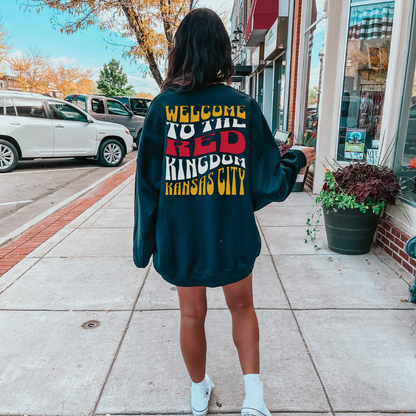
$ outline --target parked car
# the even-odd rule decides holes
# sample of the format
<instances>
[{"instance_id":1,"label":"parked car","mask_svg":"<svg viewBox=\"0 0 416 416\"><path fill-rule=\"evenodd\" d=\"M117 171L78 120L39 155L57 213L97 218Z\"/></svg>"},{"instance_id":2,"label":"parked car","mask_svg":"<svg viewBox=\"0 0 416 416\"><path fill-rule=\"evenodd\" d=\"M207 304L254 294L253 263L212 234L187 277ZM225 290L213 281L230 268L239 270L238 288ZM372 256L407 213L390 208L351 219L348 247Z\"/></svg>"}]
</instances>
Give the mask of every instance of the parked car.
<instances>
[{"instance_id":1,"label":"parked car","mask_svg":"<svg viewBox=\"0 0 416 416\"><path fill-rule=\"evenodd\" d=\"M78 94L75 94L66 96L65 100L72 103L88 113L89 115L97 120L110 122L123 125L128 128L133 138L134 142L137 142L140 136L144 121L144 117L135 115L120 102L114 99L101 96Z\"/></svg>"},{"instance_id":2,"label":"parked car","mask_svg":"<svg viewBox=\"0 0 416 416\"><path fill-rule=\"evenodd\" d=\"M117 96L119 97L114 97L112 98L116 99L121 102L136 115L141 116L145 116L152 101L151 99L141 98L142 97L137 97Z\"/></svg>"},{"instance_id":3,"label":"parked car","mask_svg":"<svg viewBox=\"0 0 416 416\"><path fill-rule=\"evenodd\" d=\"M66 101L37 94L7 91L0 91L0 173L11 171L17 166L18 160L40 158L73 157L93 157L105 166L112 167L119 166L126 154L133 150L133 139L127 128L116 124L95 120L83 110Z\"/></svg>"}]
</instances>

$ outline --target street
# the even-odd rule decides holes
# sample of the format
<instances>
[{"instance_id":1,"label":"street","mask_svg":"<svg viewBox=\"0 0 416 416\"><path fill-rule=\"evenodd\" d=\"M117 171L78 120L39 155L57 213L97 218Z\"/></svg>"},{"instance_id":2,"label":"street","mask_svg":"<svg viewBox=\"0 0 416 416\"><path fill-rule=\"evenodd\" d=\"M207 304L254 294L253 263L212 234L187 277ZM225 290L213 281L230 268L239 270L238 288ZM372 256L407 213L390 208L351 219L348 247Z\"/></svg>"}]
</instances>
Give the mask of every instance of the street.
<instances>
[{"instance_id":1,"label":"street","mask_svg":"<svg viewBox=\"0 0 416 416\"><path fill-rule=\"evenodd\" d=\"M13 172L0 174L0 240L12 232L56 205L69 198L121 167L113 168L102 167L98 162L91 159L81 159L68 158L64 159L39 159L32 161L21 161ZM136 150L126 155L120 167L136 158L137 151Z\"/></svg>"}]
</instances>

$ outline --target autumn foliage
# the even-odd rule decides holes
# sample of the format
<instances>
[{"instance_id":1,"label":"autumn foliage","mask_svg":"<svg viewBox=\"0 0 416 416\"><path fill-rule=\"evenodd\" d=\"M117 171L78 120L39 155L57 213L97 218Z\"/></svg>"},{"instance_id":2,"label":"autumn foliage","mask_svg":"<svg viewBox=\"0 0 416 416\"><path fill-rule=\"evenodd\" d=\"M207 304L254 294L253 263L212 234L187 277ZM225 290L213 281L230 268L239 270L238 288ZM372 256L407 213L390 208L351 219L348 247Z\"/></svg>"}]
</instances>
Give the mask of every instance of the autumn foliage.
<instances>
[{"instance_id":1,"label":"autumn foliage","mask_svg":"<svg viewBox=\"0 0 416 416\"><path fill-rule=\"evenodd\" d=\"M13 48L11 46L8 42L8 33L2 24L3 19L1 15L0 16L0 76L2 76L5 68L6 59L9 51Z\"/></svg>"},{"instance_id":2,"label":"autumn foliage","mask_svg":"<svg viewBox=\"0 0 416 416\"><path fill-rule=\"evenodd\" d=\"M28 52L24 53L22 57L16 57L8 59L8 63L11 70L16 76L16 80L20 85L23 91L33 92L42 94L50 91L50 86L53 76L53 72L51 59L41 51L33 47L30 47Z\"/></svg>"},{"instance_id":3,"label":"autumn foliage","mask_svg":"<svg viewBox=\"0 0 416 416\"><path fill-rule=\"evenodd\" d=\"M16 57L8 59L8 63L11 70L16 76L16 80L20 85L23 91L38 93L42 94L47 93L53 90L57 91L63 99L71 93L79 93L92 94L94 89L92 78L92 71L88 69L83 69L79 67L65 67L61 64L54 66L52 61L48 55L36 48L30 47L28 52L21 57Z\"/></svg>"},{"instance_id":4,"label":"autumn foliage","mask_svg":"<svg viewBox=\"0 0 416 416\"><path fill-rule=\"evenodd\" d=\"M54 69L52 84L56 90L60 93L61 97L64 98L68 95L73 93L90 94L94 93L94 87L92 77L92 71L88 69L84 69L77 67L65 67L60 65Z\"/></svg>"},{"instance_id":5,"label":"autumn foliage","mask_svg":"<svg viewBox=\"0 0 416 416\"><path fill-rule=\"evenodd\" d=\"M152 94L144 92L139 92L137 95L137 97L141 98L152 99L155 97Z\"/></svg>"}]
</instances>

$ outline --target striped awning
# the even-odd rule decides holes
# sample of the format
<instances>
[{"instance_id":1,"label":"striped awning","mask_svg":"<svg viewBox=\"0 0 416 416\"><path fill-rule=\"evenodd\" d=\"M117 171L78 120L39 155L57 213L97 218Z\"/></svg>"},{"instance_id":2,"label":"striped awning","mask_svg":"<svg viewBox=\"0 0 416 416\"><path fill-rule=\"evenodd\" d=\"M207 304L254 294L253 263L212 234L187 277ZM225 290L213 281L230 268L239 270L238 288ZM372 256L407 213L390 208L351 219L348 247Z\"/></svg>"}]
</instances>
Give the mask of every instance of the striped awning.
<instances>
[{"instance_id":1,"label":"striped awning","mask_svg":"<svg viewBox=\"0 0 416 416\"><path fill-rule=\"evenodd\" d=\"M391 38L394 12L394 3L386 3L383 5L376 5L379 7L373 8L371 6L359 7L352 7L349 28L348 38L352 40L363 40L387 38Z\"/></svg>"}]
</instances>

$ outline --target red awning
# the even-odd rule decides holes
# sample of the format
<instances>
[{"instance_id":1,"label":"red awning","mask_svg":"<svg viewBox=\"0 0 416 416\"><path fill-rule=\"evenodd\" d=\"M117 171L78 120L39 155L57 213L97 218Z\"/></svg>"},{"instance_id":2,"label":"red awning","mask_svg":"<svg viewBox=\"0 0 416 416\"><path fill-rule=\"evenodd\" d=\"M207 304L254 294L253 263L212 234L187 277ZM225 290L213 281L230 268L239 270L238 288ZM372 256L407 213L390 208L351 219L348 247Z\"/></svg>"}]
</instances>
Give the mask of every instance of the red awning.
<instances>
[{"instance_id":1,"label":"red awning","mask_svg":"<svg viewBox=\"0 0 416 416\"><path fill-rule=\"evenodd\" d=\"M278 17L278 10L279 0L254 0L247 22L246 29L246 46L257 46L261 42L263 42L266 34Z\"/></svg>"}]
</instances>

